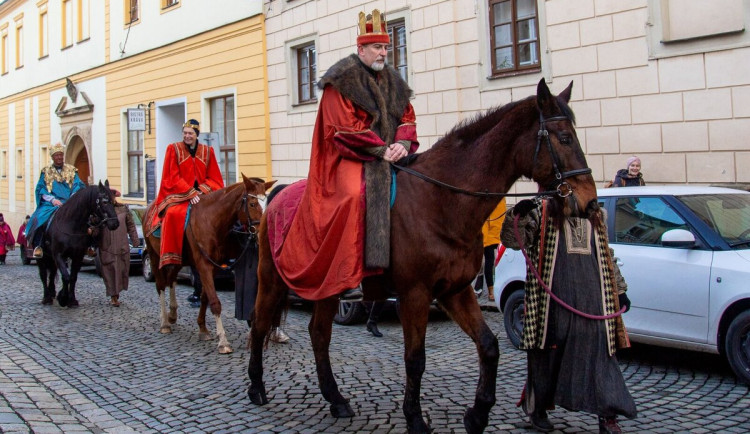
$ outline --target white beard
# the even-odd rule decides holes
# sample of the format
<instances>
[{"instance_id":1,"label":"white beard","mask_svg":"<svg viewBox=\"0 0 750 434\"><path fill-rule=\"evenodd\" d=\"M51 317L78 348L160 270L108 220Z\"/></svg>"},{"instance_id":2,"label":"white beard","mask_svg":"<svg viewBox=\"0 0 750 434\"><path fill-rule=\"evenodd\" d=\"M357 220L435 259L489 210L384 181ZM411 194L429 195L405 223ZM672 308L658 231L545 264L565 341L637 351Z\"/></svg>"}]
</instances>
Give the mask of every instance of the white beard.
<instances>
[{"instance_id":1,"label":"white beard","mask_svg":"<svg viewBox=\"0 0 750 434\"><path fill-rule=\"evenodd\" d=\"M369 67L375 71L379 71L378 72L383 70L385 66L385 63L375 62L373 62Z\"/></svg>"}]
</instances>

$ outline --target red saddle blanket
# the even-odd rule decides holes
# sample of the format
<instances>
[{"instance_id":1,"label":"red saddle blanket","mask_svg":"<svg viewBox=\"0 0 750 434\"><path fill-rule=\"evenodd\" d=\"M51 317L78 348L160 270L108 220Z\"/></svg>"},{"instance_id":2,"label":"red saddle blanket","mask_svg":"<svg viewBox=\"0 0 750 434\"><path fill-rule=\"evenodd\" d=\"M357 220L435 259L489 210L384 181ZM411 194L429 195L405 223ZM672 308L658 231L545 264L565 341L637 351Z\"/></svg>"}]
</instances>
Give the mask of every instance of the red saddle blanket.
<instances>
[{"instance_id":1,"label":"red saddle blanket","mask_svg":"<svg viewBox=\"0 0 750 434\"><path fill-rule=\"evenodd\" d=\"M278 269L278 258L289 230L292 222L297 212L300 201L307 184L307 179L291 184L276 195L273 200L266 209L266 215L269 241L273 260Z\"/></svg>"}]
</instances>

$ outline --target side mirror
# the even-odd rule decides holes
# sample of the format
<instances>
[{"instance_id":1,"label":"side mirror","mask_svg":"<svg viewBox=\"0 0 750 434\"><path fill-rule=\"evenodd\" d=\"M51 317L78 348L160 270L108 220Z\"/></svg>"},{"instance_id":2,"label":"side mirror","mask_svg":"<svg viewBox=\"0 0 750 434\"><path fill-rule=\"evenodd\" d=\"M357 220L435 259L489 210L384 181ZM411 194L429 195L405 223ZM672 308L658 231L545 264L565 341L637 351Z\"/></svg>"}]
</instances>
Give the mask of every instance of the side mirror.
<instances>
[{"instance_id":1,"label":"side mirror","mask_svg":"<svg viewBox=\"0 0 750 434\"><path fill-rule=\"evenodd\" d=\"M662 234L661 242L664 247L679 248L693 248L696 244L695 238L692 232L682 229L673 229Z\"/></svg>"}]
</instances>

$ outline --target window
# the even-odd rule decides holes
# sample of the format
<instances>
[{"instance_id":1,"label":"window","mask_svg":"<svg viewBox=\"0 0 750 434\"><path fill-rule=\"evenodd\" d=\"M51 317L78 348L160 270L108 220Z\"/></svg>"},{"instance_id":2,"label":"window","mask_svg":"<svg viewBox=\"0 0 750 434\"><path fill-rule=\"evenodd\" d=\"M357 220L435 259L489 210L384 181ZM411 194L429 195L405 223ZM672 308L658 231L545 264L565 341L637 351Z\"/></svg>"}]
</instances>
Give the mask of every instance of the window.
<instances>
[{"instance_id":1,"label":"window","mask_svg":"<svg viewBox=\"0 0 750 434\"><path fill-rule=\"evenodd\" d=\"M391 46L387 56L387 63L396 69L404 80L408 82L408 69L407 50L406 29L404 20L400 20L387 23L387 30L390 36Z\"/></svg>"},{"instance_id":2,"label":"window","mask_svg":"<svg viewBox=\"0 0 750 434\"><path fill-rule=\"evenodd\" d=\"M63 0L62 27L62 48L70 47L73 43L73 0Z\"/></svg>"},{"instance_id":3,"label":"window","mask_svg":"<svg viewBox=\"0 0 750 434\"><path fill-rule=\"evenodd\" d=\"M39 58L42 58L48 56L48 18L47 7L46 3L41 5L39 11Z\"/></svg>"},{"instance_id":4,"label":"window","mask_svg":"<svg viewBox=\"0 0 750 434\"><path fill-rule=\"evenodd\" d=\"M210 121L211 129L218 134L219 155L217 157L225 185L235 183L237 178L236 172L235 129L235 117L234 96L217 97L210 100Z\"/></svg>"},{"instance_id":5,"label":"window","mask_svg":"<svg viewBox=\"0 0 750 434\"><path fill-rule=\"evenodd\" d=\"M664 232L674 229L681 229L690 230L685 221L667 204L659 197L622 197L617 199L615 215L615 242L624 243L657 246L661 246L661 237Z\"/></svg>"},{"instance_id":6,"label":"window","mask_svg":"<svg viewBox=\"0 0 750 434\"><path fill-rule=\"evenodd\" d=\"M17 149L16 154L15 166L16 170L16 178L19 179L23 179L23 167L24 169L23 150L21 149Z\"/></svg>"},{"instance_id":7,"label":"window","mask_svg":"<svg viewBox=\"0 0 750 434\"><path fill-rule=\"evenodd\" d=\"M89 39L90 35L90 0L78 0L78 17L77 40L79 42Z\"/></svg>"},{"instance_id":8,"label":"window","mask_svg":"<svg viewBox=\"0 0 750 434\"><path fill-rule=\"evenodd\" d=\"M162 0L162 9L166 9L177 5L179 4L179 0Z\"/></svg>"},{"instance_id":9,"label":"window","mask_svg":"<svg viewBox=\"0 0 750 434\"><path fill-rule=\"evenodd\" d=\"M16 25L16 29L15 33L16 41L15 47L16 51L15 61L15 65L17 69L23 67L24 63L24 48L23 27L22 14L21 17L17 17L15 20Z\"/></svg>"},{"instance_id":10,"label":"window","mask_svg":"<svg viewBox=\"0 0 750 434\"><path fill-rule=\"evenodd\" d=\"M0 178L5 179L7 178L7 152L6 150L2 150L1 152L0 150Z\"/></svg>"},{"instance_id":11,"label":"window","mask_svg":"<svg viewBox=\"0 0 750 434\"><path fill-rule=\"evenodd\" d=\"M0 28L0 55L1 59L0 72L2 74L6 74L9 69L9 42L7 30L7 23L4 28Z\"/></svg>"},{"instance_id":12,"label":"window","mask_svg":"<svg viewBox=\"0 0 750 434\"><path fill-rule=\"evenodd\" d=\"M127 156L127 178L128 194L135 195L143 195L144 189L143 145L144 139L144 131L128 131ZM124 124L127 125L127 117Z\"/></svg>"},{"instance_id":13,"label":"window","mask_svg":"<svg viewBox=\"0 0 750 434\"><path fill-rule=\"evenodd\" d=\"M317 101L315 92L316 72L316 51L314 42L295 49L296 50L298 89L298 103L302 104L309 103L313 103Z\"/></svg>"},{"instance_id":14,"label":"window","mask_svg":"<svg viewBox=\"0 0 750 434\"><path fill-rule=\"evenodd\" d=\"M125 20L125 24L131 24L137 22L139 19L139 0L125 0L124 2L125 12L124 16Z\"/></svg>"},{"instance_id":15,"label":"window","mask_svg":"<svg viewBox=\"0 0 750 434\"><path fill-rule=\"evenodd\" d=\"M540 58L539 24L536 0L489 0L489 19L491 58L493 75L523 71L538 71L541 65Z\"/></svg>"}]
</instances>

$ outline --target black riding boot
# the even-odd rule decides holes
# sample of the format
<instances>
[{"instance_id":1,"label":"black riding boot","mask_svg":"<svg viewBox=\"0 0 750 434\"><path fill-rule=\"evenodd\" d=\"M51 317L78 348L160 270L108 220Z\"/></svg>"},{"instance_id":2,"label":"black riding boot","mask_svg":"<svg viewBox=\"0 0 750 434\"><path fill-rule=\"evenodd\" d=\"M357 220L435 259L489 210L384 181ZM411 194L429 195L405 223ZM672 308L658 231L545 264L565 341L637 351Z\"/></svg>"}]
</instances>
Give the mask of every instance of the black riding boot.
<instances>
[{"instance_id":1,"label":"black riding boot","mask_svg":"<svg viewBox=\"0 0 750 434\"><path fill-rule=\"evenodd\" d=\"M366 325L367 331L371 333L376 337L382 337L383 335L378 329L377 324L378 318L381 313L384 306L384 301L374 301L371 306L369 317Z\"/></svg>"}]
</instances>

